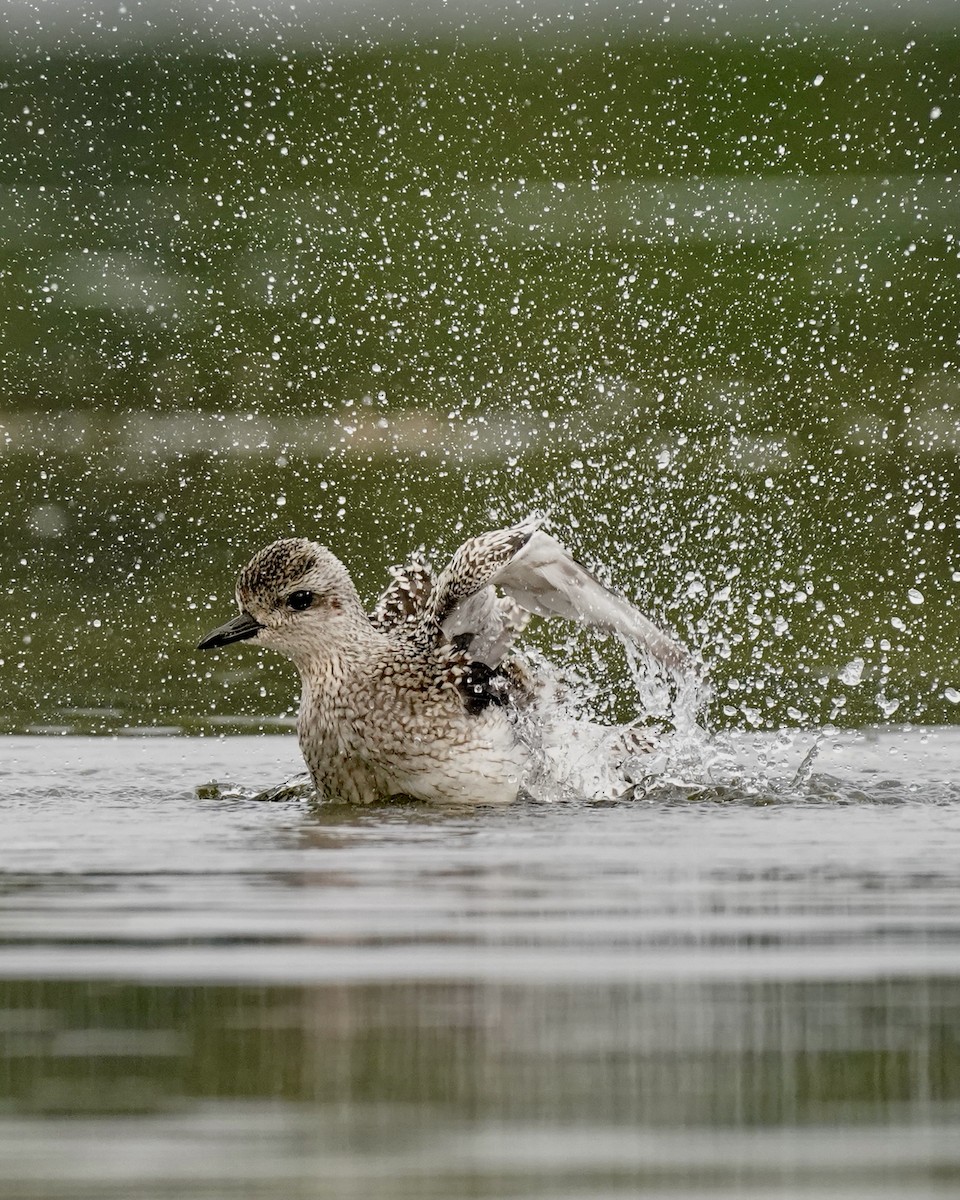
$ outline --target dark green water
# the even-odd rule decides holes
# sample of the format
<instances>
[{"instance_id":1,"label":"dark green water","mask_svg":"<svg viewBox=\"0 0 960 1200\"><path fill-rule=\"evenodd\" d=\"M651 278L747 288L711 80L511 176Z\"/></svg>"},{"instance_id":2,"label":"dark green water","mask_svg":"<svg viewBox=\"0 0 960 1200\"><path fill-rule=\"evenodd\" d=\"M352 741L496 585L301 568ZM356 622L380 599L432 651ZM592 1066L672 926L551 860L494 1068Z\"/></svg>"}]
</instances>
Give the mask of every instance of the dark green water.
<instances>
[{"instance_id":1,"label":"dark green water","mask_svg":"<svg viewBox=\"0 0 960 1200\"><path fill-rule=\"evenodd\" d=\"M284 666L240 654L197 665L189 647L231 604L232 575L258 545L294 530L332 544L372 599L390 563L421 542L448 554L464 535L533 510L547 510L572 548L695 645L715 667L714 722L765 726L902 719L954 720L958 681L956 339L960 318L956 243L957 39L938 31L678 37L572 42L306 44L241 57L164 50L92 57L31 49L3 61L0 94L0 308L3 312L0 519L5 552L0 600L0 728L192 726L197 717L289 713L296 688ZM630 711L613 669L606 707Z\"/></svg>"}]
</instances>

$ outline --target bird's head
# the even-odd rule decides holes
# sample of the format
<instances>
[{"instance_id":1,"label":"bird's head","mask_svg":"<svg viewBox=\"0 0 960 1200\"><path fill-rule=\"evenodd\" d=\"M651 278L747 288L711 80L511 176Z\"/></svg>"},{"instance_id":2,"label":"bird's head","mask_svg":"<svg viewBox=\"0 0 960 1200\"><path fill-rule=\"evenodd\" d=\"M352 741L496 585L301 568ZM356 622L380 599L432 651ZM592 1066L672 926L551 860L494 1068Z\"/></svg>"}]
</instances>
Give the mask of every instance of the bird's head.
<instances>
[{"instance_id":1,"label":"bird's head","mask_svg":"<svg viewBox=\"0 0 960 1200\"><path fill-rule=\"evenodd\" d=\"M343 564L328 549L306 539L292 538L275 542L259 551L239 574L236 590L239 615L207 634L198 643L198 649L215 649L243 640L252 640L275 649L297 662L309 659L339 637L348 641L350 625L356 627L358 620L368 626L357 593Z\"/></svg>"}]
</instances>

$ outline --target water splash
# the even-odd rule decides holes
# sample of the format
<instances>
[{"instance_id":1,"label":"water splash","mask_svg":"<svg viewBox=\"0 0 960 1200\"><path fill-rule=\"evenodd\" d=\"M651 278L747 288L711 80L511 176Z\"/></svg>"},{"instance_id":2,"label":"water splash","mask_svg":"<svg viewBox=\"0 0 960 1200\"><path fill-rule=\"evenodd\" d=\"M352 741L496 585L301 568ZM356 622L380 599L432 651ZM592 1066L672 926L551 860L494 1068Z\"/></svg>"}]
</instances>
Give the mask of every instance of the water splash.
<instances>
[{"instance_id":1,"label":"water splash","mask_svg":"<svg viewBox=\"0 0 960 1200\"><path fill-rule=\"evenodd\" d=\"M704 674L671 672L631 645L624 643L631 687L627 706L633 714L628 720L605 724L596 718L603 678L572 663L562 672L544 655L534 653L540 686L535 703L517 715L517 734L530 751L531 765L523 782L525 793L545 802L561 799L624 800L641 798L659 785L701 786L716 756L703 720L710 693Z\"/></svg>"},{"instance_id":2,"label":"water splash","mask_svg":"<svg viewBox=\"0 0 960 1200\"><path fill-rule=\"evenodd\" d=\"M561 670L540 654L536 670L545 683L535 706L519 715L518 734L531 751L532 766L524 782L524 793L538 801L782 804L901 803L923 799L935 802L956 795L938 776L917 789L905 786L889 763L917 742L915 731L878 728L855 732L844 731L829 723L815 729L743 730L711 730L709 716L711 689L707 669L683 676L666 672L627 644L628 699L634 718L605 725L596 719L596 693L605 680L576 665Z\"/></svg>"}]
</instances>

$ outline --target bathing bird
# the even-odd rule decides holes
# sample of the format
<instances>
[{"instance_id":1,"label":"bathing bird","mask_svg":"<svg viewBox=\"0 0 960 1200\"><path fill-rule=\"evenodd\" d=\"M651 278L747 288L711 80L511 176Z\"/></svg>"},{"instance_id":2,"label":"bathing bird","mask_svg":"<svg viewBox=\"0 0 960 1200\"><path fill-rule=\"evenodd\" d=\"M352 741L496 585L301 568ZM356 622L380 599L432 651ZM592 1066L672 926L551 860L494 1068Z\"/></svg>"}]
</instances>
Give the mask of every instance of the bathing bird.
<instances>
[{"instance_id":1,"label":"bathing bird","mask_svg":"<svg viewBox=\"0 0 960 1200\"><path fill-rule=\"evenodd\" d=\"M328 548L301 537L279 540L258 551L240 573L235 587L239 614L201 638L198 649L217 649L242 640L273 648L292 660L301 677L301 698L297 725L300 748L320 798L363 803L406 797L431 802L506 803L518 796L532 753L529 742L518 735L517 714L535 701L536 681L514 650L514 640L531 615L565 618L630 640L671 671L682 672L691 665L687 651L623 598L605 587L532 519L505 529L486 532L463 543L437 577L421 558L391 570L391 583L368 615L346 568Z\"/></svg>"}]
</instances>

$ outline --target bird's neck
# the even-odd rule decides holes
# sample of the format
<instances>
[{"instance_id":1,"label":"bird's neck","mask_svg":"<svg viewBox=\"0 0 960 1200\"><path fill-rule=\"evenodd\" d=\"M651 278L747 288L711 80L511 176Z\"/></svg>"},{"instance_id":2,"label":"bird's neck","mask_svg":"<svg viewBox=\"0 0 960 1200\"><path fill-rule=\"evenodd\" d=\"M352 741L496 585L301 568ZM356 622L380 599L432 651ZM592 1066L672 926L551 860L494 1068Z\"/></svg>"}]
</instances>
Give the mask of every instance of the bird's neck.
<instances>
[{"instance_id":1,"label":"bird's neck","mask_svg":"<svg viewBox=\"0 0 960 1200\"><path fill-rule=\"evenodd\" d=\"M371 626L362 613L362 622L348 632L342 628L336 636L312 642L310 648L293 657L301 677L301 694L298 718L298 732L301 749L318 789L331 765L351 756L355 749L353 744L357 687L388 638Z\"/></svg>"},{"instance_id":2,"label":"bird's neck","mask_svg":"<svg viewBox=\"0 0 960 1200\"><path fill-rule=\"evenodd\" d=\"M312 630L309 638L287 648L287 653L297 668L305 684L314 681L321 684L331 679L338 679L348 674L354 665L361 663L378 650L386 637L373 627L359 606L356 614L345 614L320 631Z\"/></svg>"}]
</instances>

